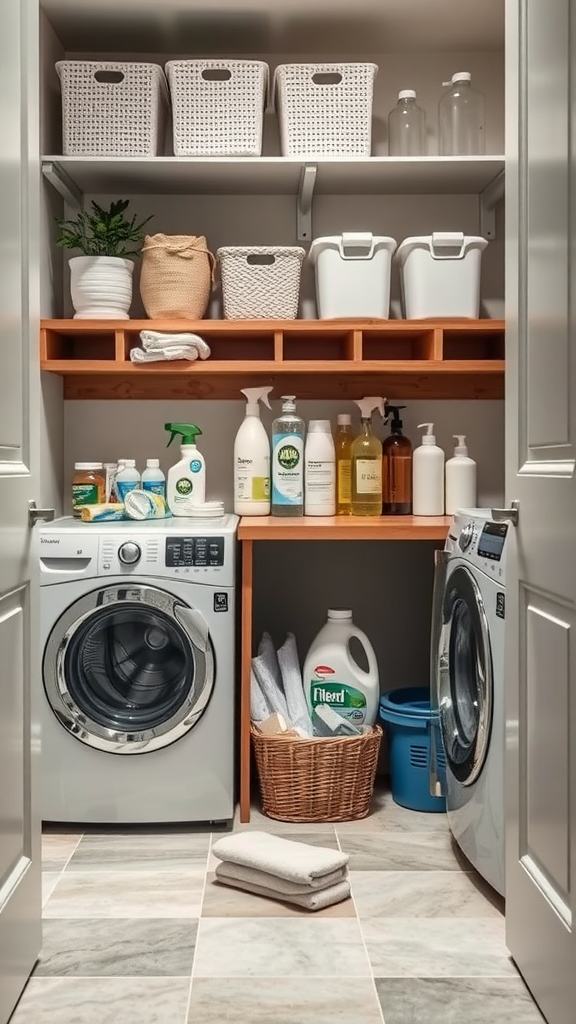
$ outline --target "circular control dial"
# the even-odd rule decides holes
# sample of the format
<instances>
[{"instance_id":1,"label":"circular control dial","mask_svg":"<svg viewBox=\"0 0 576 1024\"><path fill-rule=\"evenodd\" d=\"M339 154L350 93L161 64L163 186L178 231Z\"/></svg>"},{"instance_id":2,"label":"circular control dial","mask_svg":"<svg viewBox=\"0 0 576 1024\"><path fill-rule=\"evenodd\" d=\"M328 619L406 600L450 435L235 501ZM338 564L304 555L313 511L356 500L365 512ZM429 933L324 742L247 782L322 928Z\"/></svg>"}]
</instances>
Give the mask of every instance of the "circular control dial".
<instances>
[{"instance_id":1,"label":"circular control dial","mask_svg":"<svg viewBox=\"0 0 576 1024\"><path fill-rule=\"evenodd\" d=\"M121 545L118 551L118 557L120 562L125 565L134 565L138 563L141 558L142 554L140 546L133 542L126 542Z\"/></svg>"},{"instance_id":2,"label":"circular control dial","mask_svg":"<svg viewBox=\"0 0 576 1024\"><path fill-rule=\"evenodd\" d=\"M458 542L461 550L463 553L469 548L472 542L474 534L474 527L472 523L467 523L459 534Z\"/></svg>"}]
</instances>

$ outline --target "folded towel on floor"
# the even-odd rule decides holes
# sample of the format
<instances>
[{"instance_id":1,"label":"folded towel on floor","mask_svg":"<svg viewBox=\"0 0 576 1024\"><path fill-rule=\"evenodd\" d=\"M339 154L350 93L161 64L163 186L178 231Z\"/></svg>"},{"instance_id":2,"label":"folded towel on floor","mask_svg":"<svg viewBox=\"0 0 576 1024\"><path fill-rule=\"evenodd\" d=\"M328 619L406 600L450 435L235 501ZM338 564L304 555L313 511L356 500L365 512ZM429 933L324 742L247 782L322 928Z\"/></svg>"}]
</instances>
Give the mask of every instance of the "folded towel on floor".
<instances>
[{"instance_id":1,"label":"folded towel on floor","mask_svg":"<svg viewBox=\"0 0 576 1024\"><path fill-rule=\"evenodd\" d=\"M294 882L310 885L312 881L342 868L348 863L349 856L336 850L295 842L262 831L236 833L222 838L213 846L212 851L218 859L263 871Z\"/></svg>"},{"instance_id":2,"label":"folded towel on floor","mask_svg":"<svg viewBox=\"0 0 576 1024\"><path fill-rule=\"evenodd\" d=\"M194 347L190 346L183 346L175 347L172 346L167 348L148 351L142 348L133 348L130 352L130 359L134 362L141 363L159 361L186 360L193 361L199 358L198 350Z\"/></svg>"},{"instance_id":3,"label":"folded towel on floor","mask_svg":"<svg viewBox=\"0 0 576 1024\"><path fill-rule=\"evenodd\" d=\"M221 878L217 879L225 884L238 889L304 908L311 911L317 911L347 899L350 895L350 885L347 879L327 888L304 895L289 895L264 886L235 879Z\"/></svg>"},{"instance_id":4,"label":"folded towel on floor","mask_svg":"<svg viewBox=\"0 0 576 1024\"><path fill-rule=\"evenodd\" d=\"M225 861L217 865L215 872L217 879L226 882L230 880L231 885L236 881L261 886L289 896L302 895L310 895L315 892L328 888L345 880L347 876L347 868L342 868L314 880L309 884L292 882L266 872Z\"/></svg>"},{"instance_id":5,"label":"folded towel on floor","mask_svg":"<svg viewBox=\"0 0 576 1024\"><path fill-rule=\"evenodd\" d=\"M188 332L166 333L149 330L144 330L140 332L140 337L144 349L149 352L160 350L162 351L171 348L191 347L197 349L200 359L206 359L212 354L209 346L201 337L196 334Z\"/></svg>"}]
</instances>

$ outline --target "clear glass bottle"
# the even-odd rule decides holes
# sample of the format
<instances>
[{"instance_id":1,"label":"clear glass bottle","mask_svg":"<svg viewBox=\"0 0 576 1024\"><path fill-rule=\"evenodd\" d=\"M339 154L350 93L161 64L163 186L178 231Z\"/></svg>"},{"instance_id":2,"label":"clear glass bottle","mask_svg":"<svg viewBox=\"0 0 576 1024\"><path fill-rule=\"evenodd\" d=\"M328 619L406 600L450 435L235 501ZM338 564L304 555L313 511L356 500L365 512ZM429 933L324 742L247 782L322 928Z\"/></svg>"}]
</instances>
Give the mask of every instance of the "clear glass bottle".
<instances>
[{"instance_id":1,"label":"clear glass bottle","mask_svg":"<svg viewBox=\"0 0 576 1024\"><path fill-rule=\"evenodd\" d=\"M388 151L390 156L418 156L425 155L427 151L426 138L426 114L416 103L416 92L412 90L401 90L398 95L398 101L396 107L391 110L388 116Z\"/></svg>"},{"instance_id":2,"label":"clear glass bottle","mask_svg":"<svg viewBox=\"0 0 576 1024\"><path fill-rule=\"evenodd\" d=\"M471 87L471 75L467 72L460 72L453 75L450 83L442 83L450 88L442 97L439 104L439 154L451 156L483 155L485 151L484 116L484 95Z\"/></svg>"},{"instance_id":3,"label":"clear glass bottle","mask_svg":"<svg viewBox=\"0 0 576 1024\"><path fill-rule=\"evenodd\" d=\"M339 414L337 418L337 430L334 438L336 457L336 515L351 515L352 455L352 445L354 438L351 423L351 416L347 414Z\"/></svg>"},{"instance_id":4,"label":"clear glass bottle","mask_svg":"<svg viewBox=\"0 0 576 1024\"><path fill-rule=\"evenodd\" d=\"M271 515L281 517L299 517L304 515L304 451L305 423L296 413L295 396L282 396L282 411L280 416L274 420L272 430L272 490Z\"/></svg>"},{"instance_id":5,"label":"clear glass bottle","mask_svg":"<svg viewBox=\"0 0 576 1024\"><path fill-rule=\"evenodd\" d=\"M351 512L352 516L380 516L382 512L382 442L371 433L371 413L374 408L378 409L383 417L384 409L384 400L380 398L366 398L355 402L361 408L361 432L352 445L352 481Z\"/></svg>"}]
</instances>

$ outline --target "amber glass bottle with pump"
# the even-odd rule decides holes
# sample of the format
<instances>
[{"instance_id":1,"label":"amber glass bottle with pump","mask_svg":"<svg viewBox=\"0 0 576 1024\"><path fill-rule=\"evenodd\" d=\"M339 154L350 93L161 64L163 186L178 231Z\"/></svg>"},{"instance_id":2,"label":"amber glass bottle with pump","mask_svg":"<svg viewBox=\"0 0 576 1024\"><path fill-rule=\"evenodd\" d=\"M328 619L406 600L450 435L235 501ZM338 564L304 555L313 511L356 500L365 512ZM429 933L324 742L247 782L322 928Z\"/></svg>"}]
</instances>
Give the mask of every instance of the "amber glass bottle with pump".
<instances>
[{"instance_id":1,"label":"amber glass bottle with pump","mask_svg":"<svg viewBox=\"0 0 576 1024\"><path fill-rule=\"evenodd\" d=\"M383 462L382 466L383 496L382 515L408 515L412 513L412 445L409 439L402 434L402 421L399 415L404 406L396 407L387 404L387 413L392 415L390 436L383 442Z\"/></svg>"}]
</instances>

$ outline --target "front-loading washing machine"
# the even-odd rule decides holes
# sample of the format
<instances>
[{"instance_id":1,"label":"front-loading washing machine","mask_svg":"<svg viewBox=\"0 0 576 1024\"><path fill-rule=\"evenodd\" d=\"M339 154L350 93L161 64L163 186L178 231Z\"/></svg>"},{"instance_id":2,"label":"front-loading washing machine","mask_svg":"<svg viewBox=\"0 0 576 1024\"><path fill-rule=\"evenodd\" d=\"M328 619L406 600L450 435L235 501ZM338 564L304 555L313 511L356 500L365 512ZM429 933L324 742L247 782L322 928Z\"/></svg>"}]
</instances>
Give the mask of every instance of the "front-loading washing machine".
<instances>
[{"instance_id":1,"label":"front-loading washing machine","mask_svg":"<svg viewBox=\"0 0 576 1024\"><path fill-rule=\"evenodd\" d=\"M505 624L506 547L509 524L494 520L489 509L460 510L453 518L444 550L437 553L432 628L432 704L438 711L438 726L446 764L445 794L449 826L455 839L466 856L483 877L503 896L505 887L504 866Z\"/></svg>"},{"instance_id":2,"label":"front-loading washing machine","mask_svg":"<svg viewBox=\"0 0 576 1024\"><path fill-rule=\"evenodd\" d=\"M118 823L196 822L231 820L234 812L234 785L236 666L235 592L237 517L230 515L214 520L173 520L123 523L82 524L68 517L40 530L41 613L43 696L42 735L42 818L59 822Z\"/></svg>"}]
</instances>

